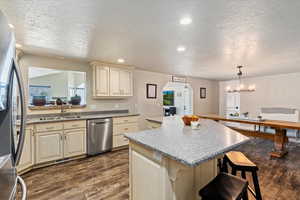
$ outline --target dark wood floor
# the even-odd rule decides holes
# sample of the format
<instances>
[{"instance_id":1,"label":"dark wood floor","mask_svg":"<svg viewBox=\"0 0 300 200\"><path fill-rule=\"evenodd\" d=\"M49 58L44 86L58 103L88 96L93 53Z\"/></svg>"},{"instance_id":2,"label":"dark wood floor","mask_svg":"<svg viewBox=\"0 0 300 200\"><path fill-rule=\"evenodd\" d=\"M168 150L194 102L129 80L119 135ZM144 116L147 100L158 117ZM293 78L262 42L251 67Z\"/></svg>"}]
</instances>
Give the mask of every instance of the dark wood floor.
<instances>
[{"instance_id":1,"label":"dark wood floor","mask_svg":"<svg viewBox=\"0 0 300 200\"><path fill-rule=\"evenodd\" d=\"M128 166L128 150L121 150L115 152L109 153L99 156L84 159L35 170L28 173L23 176L28 188L28 200L45 200L47 199L62 200L125 200L129 199ZM285 158L280 160L276 159L270 159L268 153L272 148L272 142L264 140L255 140L237 149L243 152L260 167L259 176L263 198L266 200L300 200L300 144L293 143L289 145L289 153Z\"/></svg>"},{"instance_id":2,"label":"dark wood floor","mask_svg":"<svg viewBox=\"0 0 300 200\"><path fill-rule=\"evenodd\" d=\"M28 173L22 176L24 179L28 188L28 200L47 200L51 199L56 200L87 200L85 199L94 200L122 200L129 199L129 185L128 178L129 174L128 167L128 150L123 150L88 158L87 158L66 163L35 170Z\"/></svg>"}]
</instances>

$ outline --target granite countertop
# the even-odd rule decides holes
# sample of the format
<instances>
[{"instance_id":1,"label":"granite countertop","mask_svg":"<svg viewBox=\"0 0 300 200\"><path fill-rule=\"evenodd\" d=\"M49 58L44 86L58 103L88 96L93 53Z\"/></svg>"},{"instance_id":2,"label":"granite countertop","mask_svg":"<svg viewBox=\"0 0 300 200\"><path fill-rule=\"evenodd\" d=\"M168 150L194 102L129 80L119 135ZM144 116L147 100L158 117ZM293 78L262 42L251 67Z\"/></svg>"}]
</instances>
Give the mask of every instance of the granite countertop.
<instances>
[{"instance_id":1,"label":"granite countertop","mask_svg":"<svg viewBox=\"0 0 300 200\"><path fill-rule=\"evenodd\" d=\"M200 120L201 127L197 130L192 130L191 127L184 125L180 117L176 116L174 117L169 117L163 118L161 128L125 134L125 137L132 141L152 149L164 155L191 167L194 167L208 160L215 158L215 157L231 150L240 145L251 140L247 137L217 122L211 120L203 119Z\"/></svg>"},{"instance_id":2,"label":"granite countertop","mask_svg":"<svg viewBox=\"0 0 300 200\"><path fill-rule=\"evenodd\" d=\"M103 112L95 111L97 112L89 112L75 113L55 114L50 114L30 116L27 119L26 123L27 125L32 124L43 123L56 122L69 121L80 120L97 119L104 118L119 117L136 116L140 115L138 113L134 113L122 111L121 112L115 111L110 111L112 112L107 111ZM41 118L46 118L42 120L41 119ZM70 117L70 116L74 116L74 117ZM77 116L79 116L80 117L75 117Z\"/></svg>"}]
</instances>

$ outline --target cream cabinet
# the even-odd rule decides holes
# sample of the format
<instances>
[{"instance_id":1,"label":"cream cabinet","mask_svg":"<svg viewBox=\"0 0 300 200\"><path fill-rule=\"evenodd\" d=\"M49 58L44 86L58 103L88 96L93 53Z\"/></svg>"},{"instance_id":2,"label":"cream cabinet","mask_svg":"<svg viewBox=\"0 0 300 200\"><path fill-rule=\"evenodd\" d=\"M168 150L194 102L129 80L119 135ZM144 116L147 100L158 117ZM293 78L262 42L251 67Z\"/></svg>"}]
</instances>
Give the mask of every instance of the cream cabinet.
<instances>
[{"instance_id":1,"label":"cream cabinet","mask_svg":"<svg viewBox=\"0 0 300 200\"><path fill-rule=\"evenodd\" d=\"M110 71L109 67L103 66L94 66L93 69L94 73L93 75L94 79L93 81L94 86L94 90L93 92L95 97L102 96L109 96L110 94L109 86L110 82Z\"/></svg>"},{"instance_id":2,"label":"cream cabinet","mask_svg":"<svg viewBox=\"0 0 300 200\"><path fill-rule=\"evenodd\" d=\"M129 169L133 172L131 178L131 187L132 193L131 199L133 200L137 200L141 199L145 200L164 199L162 193L163 195L163 186L162 182L163 182L161 177L163 176L163 167L154 161L150 159L135 151L134 150L131 154L131 169ZM146 178L145 178L145 173L151 175Z\"/></svg>"},{"instance_id":3,"label":"cream cabinet","mask_svg":"<svg viewBox=\"0 0 300 200\"><path fill-rule=\"evenodd\" d=\"M86 153L86 120L79 120L77 121L71 121L65 122L51 123L37 124L35 127L36 132L35 135L35 149L36 149L35 153L36 163L38 164L46 162L58 160L71 157L82 155Z\"/></svg>"},{"instance_id":4,"label":"cream cabinet","mask_svg":"<svg viewBox=\"0 0 300 200\"><path fill-rule=\"evenodd\" d=\"M132 76L132 71L122 69L118 68L110 68L110 96L132 96L133 91Z\"/></svg>"},{"instance_id":5,"label":"cream cabinet","mask_svg":"<svg viewBox=\"0 0 300 200\"><path fill-rule=\"evenodd\" d=\"M133 96L133 68L125 66L92 62L93 72L93 96L96 98L102 98L100 97L107 98L109 97L114 98L124 98L128 97Z\"/></svg>"},{"instance_id":6,"label":"cream cabinet","mask_svg":"<svg viewBox=\"0 0 300 200\"><path fill-rule=\"evenodd\" d=\"M111 68L110 71L110 96L119 96L121 95L120 88L120 70L116 68Z\"/></svg>"},{"instance_id":7,"label":"cream cabinet","mask_svg":"<svg viewBox=\"0 0 300 200\"><path fill-rule=\"evenodd\" d=\"M33 131L32 127L26 127L25 135L24 144L20 160L19 164L17 168L18 172L21 171L22 171L31 167L34 165L34 140Z\"/></svg>"},{"instance_id":8,"label":"cream cabinet","mask_svg":"<svg viewBox=\"0 0 300 200\"><path fill-rule=\"evenodd\" d=\"M64 131L64 157L66 158L81 155L86 153L86 130L84 129L75 129L73 130L68 130Z\"/></svg>"},{"instance_id":9,"label":"cream cabinet","mask_svg":"<svg viewBox=\"0 0 300 200\"><path fill-rule=\"evenodd\" d=\"M139 129L138 124L139 116L129 116L127 117L119 117L113 118L113 148L115 148L125 146L129 144L129 140L125 137L124 138L124 133L137 132Z\"/></svg>"},{"instance_id":10,"label":"cream cabinet","mask_svg":"<svg viewBox=\"0 0 300 200\"><path fill-rule=\"evenodd\" d=\"M185 165L180 162L170 158L156 151L133 142L130 142L129 155L129 172L130 200L151 200L155 199L164 200L200 200L198 191L211 181L218 173L217 161L218 157L214 159L204 162L198 166L192 167Z\"/></svg>"},{"instance_id":11,"label":"cream cabinet","mask_svg":"<svg viewBox=\"0 0 300 200\"><path fill-rule=\"evenodd\" d=\"M47 162L49 161L62 159L63 157L63 131L49 131L51 132L47 132L37 133L35 138L36 144L36 162L39 163Z\"/></svg>"}]
</instances>

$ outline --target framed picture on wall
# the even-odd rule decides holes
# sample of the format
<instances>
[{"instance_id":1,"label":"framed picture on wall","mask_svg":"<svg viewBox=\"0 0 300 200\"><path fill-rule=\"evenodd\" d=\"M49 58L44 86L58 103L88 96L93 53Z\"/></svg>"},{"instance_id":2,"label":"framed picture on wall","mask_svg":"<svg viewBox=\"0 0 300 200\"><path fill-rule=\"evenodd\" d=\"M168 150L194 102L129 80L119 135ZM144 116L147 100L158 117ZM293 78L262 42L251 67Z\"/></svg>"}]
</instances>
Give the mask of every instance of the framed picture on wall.
<instances>
[{"instance_id":1,"label":"framed picture on wall","mask_svg":"<svg viewBox=\"0 0 300 200\"><path fill-rule=\"evenodd\" d=\"M156 99L157 97L157 85L155 84L146 84L146 97L152 99Z\"/></svg>"},{"instance_id":2,"label":"framed picture on wall","mask_svg":"<svg viewBox=\"0 0 300 200\"><path fill-rule=\"evenodd\" d=\"M200 90L200 97L201 99L205 99L206 97L206 88L201 87Z\"/></svg>"}]
</instances>

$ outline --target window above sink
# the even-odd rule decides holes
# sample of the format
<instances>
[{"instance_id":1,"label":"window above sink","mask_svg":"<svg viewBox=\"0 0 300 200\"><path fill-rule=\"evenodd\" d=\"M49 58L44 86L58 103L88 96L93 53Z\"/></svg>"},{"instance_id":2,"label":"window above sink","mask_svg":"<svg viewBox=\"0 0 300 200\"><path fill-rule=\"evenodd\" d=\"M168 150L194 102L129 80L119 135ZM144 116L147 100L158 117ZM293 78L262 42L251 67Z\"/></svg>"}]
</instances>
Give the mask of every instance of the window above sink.
<instances>
[{"instance_id":1,"label":"window above sink","mask_svg":"<svg viewBox=\"0 0 300 200\"><path fill-rule=\"evenodd\" d=\"M79 107L84 107L86 104L86 72L73 71L61 70L46 68L34 67L29 67L28 76L29 83L28 86L28 103L29 109L54 109L62 107L60 106Z\"/></svg>"}]
</instances>

